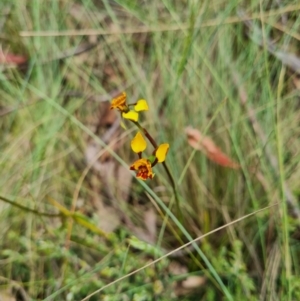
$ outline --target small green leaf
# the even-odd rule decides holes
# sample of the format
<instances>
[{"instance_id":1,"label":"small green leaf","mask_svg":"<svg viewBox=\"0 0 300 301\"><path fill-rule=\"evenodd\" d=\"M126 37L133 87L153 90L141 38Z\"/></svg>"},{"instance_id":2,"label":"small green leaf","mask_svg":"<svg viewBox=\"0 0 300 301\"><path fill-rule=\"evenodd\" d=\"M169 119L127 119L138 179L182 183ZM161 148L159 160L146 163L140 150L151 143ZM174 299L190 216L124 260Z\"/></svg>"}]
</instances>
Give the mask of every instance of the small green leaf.
<instances>
[{"instance_id":1,"label":"small green leaf","mask_svg":"<svg viewBox=\"0 0 300 301\"><path fill-rule=\"evenodd\" d=\"M153 155L150 156L146 159L149 159L147 160L151 162L151 164L154 163L155 159L156 161L156 157Z\"/></svg>"}]
</instances>

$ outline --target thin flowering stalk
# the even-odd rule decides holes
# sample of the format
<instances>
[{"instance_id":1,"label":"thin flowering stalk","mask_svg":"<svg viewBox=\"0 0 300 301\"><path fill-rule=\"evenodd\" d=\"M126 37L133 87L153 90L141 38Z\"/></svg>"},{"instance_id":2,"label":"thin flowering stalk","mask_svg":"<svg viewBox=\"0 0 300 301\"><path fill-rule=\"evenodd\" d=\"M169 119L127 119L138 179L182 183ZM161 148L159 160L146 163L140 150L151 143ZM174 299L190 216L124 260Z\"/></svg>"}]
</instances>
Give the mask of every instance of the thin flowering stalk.
<instances>
[{"instance_id":1,"label":"thin flowering stalk","mask_svg":"<svg viewBox=\"0 0 300 301\"><path fill-rule=\"evenodd\" d=\"M164 168L166 172L171 183L171 184L175 198L176 208L178 214L179 214L181 223L183 221L183 217L179 206L179 201L177 189L174 179L166 163L164 162L162 162ZM139 122L133 122L145 135L155 149L157 148L157 144L148 131L139 124Z\"/></svg>"},{"instance_id":2,"label":"thin flowering stalk","mask_svg":"<svg viewBox=\"0 0 300 301\"><path fill-rule=\"evenodd\" d=\"M149 141L153 146L156 149L158 147L156 142L155 141L146 129L141 126L139 122L133 122L145 135ZM176 185L173 177L170 171L165 162L162 163L166 171L172 186L173 190L175 194L176 196L177 194L176 189Z\"/></svg>"},{"instance_id":3,"label":"thin flowering stalk","mask_svg":"<svg viewBox=\"0 0 300 301\"><path fill-rule=\"evenodd\" d=\"M157 145L155 141L146 129L144 128L137 122L136 125L143 131L145 135L151 143L155 149L156 147L157 149Z\"/></svg>"},{"instance_id":4,"label":"thin flowering stalk","mask_svg":"<svg viewBox=\"0 0 300 301\"><path fill-rule=\"evenodd\" d=\"M158 163L162 163L170 181L175 197L176 206L182 220L181 212L179 209L179 203L177 191L175 182L173 177L168 167L165 162L166 156L169 149L169 144L165 143L158 145L155 140L144 127L142 127L138 120L140 110L141 111L145 111L149 110L148 105L146 100L142 99L139 100L135 103L131 104L127 104L126 99L126 93L124 92L118 96L113 99L111 103L111 109L116 109L120 111L122 117L129 120L135 124L138 128L140 130L131 142L131 147L134 152L138 154L139 159L133 163L130 167L130 169L136 171L136 177L143 180L153 179L154 175L152 168ZM142 132L152 145L154 149L153 155L147 158L142 158L142 153L146 148L147 144L143 136L140 132ZM129 108L134 107L134 110Z\"/></svg>"}]
</instances>

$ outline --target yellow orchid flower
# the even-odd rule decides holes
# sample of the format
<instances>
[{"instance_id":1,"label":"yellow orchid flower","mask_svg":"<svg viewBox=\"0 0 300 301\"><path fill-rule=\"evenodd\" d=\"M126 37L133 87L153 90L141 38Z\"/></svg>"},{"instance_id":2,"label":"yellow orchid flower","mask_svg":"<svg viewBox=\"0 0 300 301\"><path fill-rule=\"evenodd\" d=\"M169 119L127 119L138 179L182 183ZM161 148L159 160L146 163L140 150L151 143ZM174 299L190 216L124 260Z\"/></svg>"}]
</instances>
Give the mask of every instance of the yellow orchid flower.
<instances>
[{"instance_id":1,"label":"yellow orchid flower","mask_svg":"<svg viewBox=\"0 0 300 301\"><path fill-rule=\"evenodd\" d=\"M145 99L141 99L136 102L138 103L131 104L127 104L126 101L127 96L125 92L122 92L121 94L114 98L112 100L110 109L117 109L122 113L122 117L130 120L136 122L138 121L139 113L137 113L141 111L145 111L149 110L147 102ZM131 110L128 108L132 106L134 106L134 110Z\"/></svg>"},{"instance_id":2,"label":"yellow orchid flower","mask_svg":"<svg viewBox=\"0 0 300 301\"><path fill-rule=\"evenodd\" d=\"M154 155L150 156L148 159L142 158L141 157L142 152L146 149L147 145L146 141L143 136L140 132L138 132L131 142L131 147L134 152L139 154L140 158L140 159L135 162L131 165L130 169L133 170L137 171L136 177L141 179L143 180L147 180L148 178L152 179L154 177L154 173L152 171L152 167L154 167L157 163L161 163L165 161L169 148L169 144L165 143L160 145L159 146L154 152Z\"/></svg>"},{"instance_id":3,"label":"yellow orchid flower","mask_svg":"<svg viewBox=\"0 0 300 301\"><path fill-rule=\"evenodd\" d=\"M134 138L133 138L131 142L131 146L132 150L136 153L140 153L144 151L145 150L147 145L146 141L143 136L139 131Z\"/></svg>"},{"instance_id":4,"label":"yellow orchid flower","mask_svg":"<svg viewBox=\"0 0 300 301\"><path fill-rule=\"evenodd\" d=\"M164 143L158 146L155 141L150 135L147 130L142 128L138 121L139 116L139 112L149 110L149 108L146 99L140 99L135 103L129 104L126 102L127 96L125 92L122 92L121 94L112 99L110 109L116 109L120 111L122 118L130 120L136 124L142 132L138 132L135 136L131 141L131 147L133 151L139 155L139 159L130 166L130 170L136 171L136 177L143 180L152 179L154 176L152 169L157 163L163 163L166 159L167 154L169 149L169 143ZM151 142L155 149L152 154L152 155L147 158L142 158L142 152L147 148L147 143L143 135ZM165 169L167 169L166 165L164 164ZM126 128L124 124L122 125Z\"/></svg>"},{"instance_id":5,"label":"yellow orchid flower","mask_svg":"<svg viewBox=\"0 0 300 301\"><path fill-rule=\"evenodd\" d=\"M143 180L152 179L153 179L154 175L153 171L152 170L151 162L149 160L142 158L136 161L130 166L130 170L134 170L138 173L136 173L136 177Z\"/></svg>"}]
</instances>

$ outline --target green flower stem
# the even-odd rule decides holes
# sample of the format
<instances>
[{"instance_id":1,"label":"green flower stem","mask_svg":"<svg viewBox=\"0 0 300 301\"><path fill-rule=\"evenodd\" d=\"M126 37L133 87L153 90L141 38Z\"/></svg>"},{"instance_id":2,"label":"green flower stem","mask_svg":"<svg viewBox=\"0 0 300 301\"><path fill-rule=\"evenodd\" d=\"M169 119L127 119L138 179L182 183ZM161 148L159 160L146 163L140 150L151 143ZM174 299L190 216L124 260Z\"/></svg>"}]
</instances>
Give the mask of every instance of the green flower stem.
<instances>
[{"instance_id":1,"label":"green flower stem","mask_svg":"<svg viewBox=\"0 0 300 301\"><path fill-rule=\"evenodd\" d=\"M175 182L173 177L168 167L164 161L162 164L166 171L172 186L174 191L175 195L177 195L177 191Z\"/></svg>"}]
</instances>

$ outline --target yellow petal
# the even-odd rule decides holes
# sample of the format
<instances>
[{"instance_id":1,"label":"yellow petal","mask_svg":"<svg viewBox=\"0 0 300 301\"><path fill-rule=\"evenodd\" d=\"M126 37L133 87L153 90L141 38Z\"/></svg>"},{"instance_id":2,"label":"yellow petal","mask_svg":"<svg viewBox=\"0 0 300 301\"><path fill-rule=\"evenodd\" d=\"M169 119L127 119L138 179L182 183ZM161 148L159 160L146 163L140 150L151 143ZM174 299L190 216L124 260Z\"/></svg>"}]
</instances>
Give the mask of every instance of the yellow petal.
<instances>
[{"instance_id":1,"label":"yellow petal","mask_svg":"<svg viewBox=\"0 0 300 301\"><path fill-rule=\"evenodd\" d=\"M137 153L143 152L146 148L147 144L146 141L143 136L139 131L133 139L132 139L131 143L131 147L134 152Z\"/></svg>"},{"instance_id":2,"label":"yellow petal","mask_svg":"<svg viewBox=\"0 0 300 301\"><path fill-rule=\"evenodd\" d=\"M155 155L158 161L159 162L161 163L165 161L166 157L167 154L169 149L169 144L167 143L163 143L165 144L161 144L157 149L155 153Z\"/></svg>"},{"instance_id":3,"label":"yellow petal","mask_svg":"<svg viewBox=\"0 0 300 301\"><path fill-rule=\"evenodd\" d=\"M141 99L137 101L137 103L134 108L136 112L137 111L145 111L149 110L149 108L146 100L145 99Z\"/></svg>"},{"instance_id":4,"label":"yellow petal","mask_svg":"<svg viewBox=\"0 0 300 301\"><path fill-rule=\"evenodd\" d=\"M135 122L139 121L138 120L138 113L134 111L130 111L126 113L124 111L122 114L123 118L131 120Z\"/></svg>"}]
</instances>

